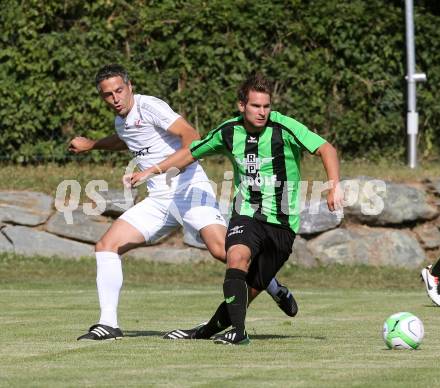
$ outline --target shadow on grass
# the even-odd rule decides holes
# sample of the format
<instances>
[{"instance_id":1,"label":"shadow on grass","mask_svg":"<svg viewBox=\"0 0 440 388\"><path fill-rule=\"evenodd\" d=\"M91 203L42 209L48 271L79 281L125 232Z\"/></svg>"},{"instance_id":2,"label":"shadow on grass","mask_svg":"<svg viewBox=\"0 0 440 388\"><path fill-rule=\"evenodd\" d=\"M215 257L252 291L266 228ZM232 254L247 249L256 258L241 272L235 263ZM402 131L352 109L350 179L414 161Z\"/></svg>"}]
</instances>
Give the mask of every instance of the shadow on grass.
<instances>
[{"instance_id":1,"label":"shadow on grass","mask_svg":"<svg viewBox=\"0 0 440 388\"><path fill-rule=\"evenodd\" d=\"M157 331L124 331L124 336L127 337L163 337L166 333L167 332Z\"/></svg>"},{"instance_id":2,"label":"shadow on grass","mask_svg":"<svg viewBox=\"0 0 440 388\"><path fill-rule=\"evenodd\" d=\"M266 334L253 334L249 332L250 337L254 340L283 339L308 339L320 341L324 341L328 338L321 336L299 335L288 335ZM125 337L158 337L162 338L166 333L161 331L139 331L133 330L131 331L125 331L124 334Z\"/></svg>"},{"instance_id":3,"label":"shadow on grass","mask_svg":"<svg viewBox=\"0 0 440 388\"><path fill-rule=\"evenodd\" d=\"M248 332L249 336L252 340L257 340L278 339L310 339L319 341L323 341L327 340L327 338L322 336L318 336L298 335L290 335L260 334L253 334L250 332Z\"/></svg>"}]
</instances>

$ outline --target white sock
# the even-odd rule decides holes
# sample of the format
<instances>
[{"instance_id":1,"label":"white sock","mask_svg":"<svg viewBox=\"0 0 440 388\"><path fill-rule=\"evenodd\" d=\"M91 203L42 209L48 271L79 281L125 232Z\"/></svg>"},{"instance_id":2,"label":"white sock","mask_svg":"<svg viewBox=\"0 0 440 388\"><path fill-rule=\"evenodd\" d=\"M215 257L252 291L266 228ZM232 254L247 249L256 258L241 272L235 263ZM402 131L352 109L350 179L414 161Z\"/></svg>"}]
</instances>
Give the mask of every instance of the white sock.
<instances>
[{"instance_id":1,"label":"white sock","mask_svg":"<svg viewBox=\"0 0 440 388\"><path fill-rule=\"evenodd\" d=\"M272 296L276 296L279 290L279 284L275 278L273 278L266 289L267 292Z\"/></svg>"},{"instance_id":2,"label":"white sock","mask_svg":"<svg viewBox=\"0 0 440 388\"><path fill-rule=\"evenodd\" d=\"M117 253L105 251L107 252L96 252L97 270L97 278L96 278L101 314L99 323L105 325L110 326L114 328L118 328L117 315L117 311L119 295L123 280L121 258Z\"/></svg>"}]
</instances>

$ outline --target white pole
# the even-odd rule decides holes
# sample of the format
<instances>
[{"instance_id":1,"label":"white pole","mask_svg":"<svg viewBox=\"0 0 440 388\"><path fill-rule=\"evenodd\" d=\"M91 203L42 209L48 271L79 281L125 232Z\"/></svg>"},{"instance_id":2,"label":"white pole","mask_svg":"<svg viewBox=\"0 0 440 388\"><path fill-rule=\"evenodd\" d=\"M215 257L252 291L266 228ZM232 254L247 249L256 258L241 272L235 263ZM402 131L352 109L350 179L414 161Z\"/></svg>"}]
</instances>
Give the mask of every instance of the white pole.
<instances>
[{"instance_id":1,"label":"white pole","mask_svg":"<svg viewBox=\"0 0 440 388\"><path fill-rule=\"evenodd\" d=\"M407 62L407 74L406 78L407 82L407 123L408 145L408 164L411 169L417 167L417 145L418 123L418 114L416 108L416 82L421 82L426 81L426 75L423 73L415 73L415 55L414 32L413 0L405 0L406 32Z\"/></svg>"}]
</instances>

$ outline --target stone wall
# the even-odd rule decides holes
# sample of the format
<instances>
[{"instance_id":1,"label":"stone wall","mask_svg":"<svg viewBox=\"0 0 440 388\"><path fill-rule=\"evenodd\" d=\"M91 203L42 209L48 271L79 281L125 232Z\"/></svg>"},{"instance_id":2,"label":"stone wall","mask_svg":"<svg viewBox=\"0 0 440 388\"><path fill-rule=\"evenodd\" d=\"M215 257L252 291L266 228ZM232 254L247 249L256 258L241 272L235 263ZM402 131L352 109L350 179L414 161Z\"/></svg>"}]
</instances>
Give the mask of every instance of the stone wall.
<instances>
[{"instance_id":1,"label":"stone wall","mask_svg":"<svg viewBox=\"0 0 440 388\"><path fill-rule=\"evenodd\" d=\"M412 185L385 182L385 190L376 190L373 197L366 195L371 178L360 177L344 181L350 187L357 187L356 200L349 201L342 214L329 213L324 200L311 200L305 203L301 211L301 228L295 241L290 261L309 267L334 263L347 264L386 265L413 268L420 267L426 261L435 259L440 249L440 198L440 179L428 181ZM64 214L55 210L54 199L50 196L35 192L0 191L0 252L14 252L25 255L57 256L66 259L93 255L94 245L110 226L112 222L124 210L117 206L121 203L122 191L99 192L105 199L105 212L101 215L86 215L82 206L72 212L72 224L67 223ZM197 236L178 231L164 238L158 244L134 250L125 255L133 258L165 262L192 262L212 259ZM381 199L383 209L378 215L370 209L375 199Z\"/></svg>"}]
</instances>

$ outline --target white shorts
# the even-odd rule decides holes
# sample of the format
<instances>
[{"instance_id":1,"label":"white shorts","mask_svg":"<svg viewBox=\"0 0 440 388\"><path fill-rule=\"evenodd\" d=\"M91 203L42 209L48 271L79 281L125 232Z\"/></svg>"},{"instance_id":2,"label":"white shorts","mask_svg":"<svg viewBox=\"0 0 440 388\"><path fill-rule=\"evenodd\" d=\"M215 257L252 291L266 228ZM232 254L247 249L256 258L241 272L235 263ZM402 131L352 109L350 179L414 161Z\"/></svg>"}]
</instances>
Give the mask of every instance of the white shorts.
<instances>
[{"instance_id":1,"label":"white shorts","mask_svg":"<svg viewBox=\"0 0 440 388\"><path fill-rule=\"evenodd\" d=\"M191 184L169 197L148 197L135 205L122 214L119 218L129 223L142 233L147 243L151 244L159 240L163 237L167 235L181 225L189 232L193 235L198 235L199 231L206 226L213 224L219 224L226 227L226 223L218 208L214 192L210 183L206 181Z\"/></svg>"}]
</instances>

